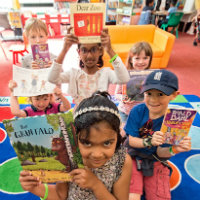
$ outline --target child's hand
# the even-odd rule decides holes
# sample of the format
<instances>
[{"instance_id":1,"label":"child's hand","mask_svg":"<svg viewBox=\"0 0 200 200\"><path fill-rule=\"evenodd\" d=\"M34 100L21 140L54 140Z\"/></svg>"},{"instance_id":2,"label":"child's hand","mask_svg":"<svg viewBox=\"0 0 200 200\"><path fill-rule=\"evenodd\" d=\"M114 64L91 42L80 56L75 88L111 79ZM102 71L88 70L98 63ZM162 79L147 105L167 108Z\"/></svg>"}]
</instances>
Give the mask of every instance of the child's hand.
<instances>
[{"instance_id":1,"label":"child's hand","mask_svg":"<svg viewBox=\"0 0 200 200\"><path fill-rule=\"evenodd\" d=\"M54 90L54 94L59 97L62 95L62 92L60 88L59 87L55 87Z\"/></svg>"},{"instance_id":2,"label":"child's hand","mask_svg":"<svg viewBox=\"0 0 200 200\"><path fill-rule=\"evenodd\" d=\"M158 146L163 144L164 142L164 133L160 131L156 131L156 133L155 131L152 137L151 144L154 146Z\"/></svg>"},{"instance_id":3,"label":"child's hand","mask_svg":"<svg viewBox=\"0 0 200 200\"><path fill-rule=\"evenodd\" d=\"M44 67L44 68L48 68L52 65L52 61L48 61L48 63L45 62Z\"/></svg>"},{"instance_id":4,"label":"child's hand","mask_svg":"<svg viewBox=\"0 0 200 200\"><path fill-rule=\"evenodd\" d=\"M187 136L183 138L184 139L180 141L179 145L174 146L174 147L178 154L180 152L190 151L191 149L191 138L188 136Z\"/></svg>"},{"instance_id":5,"label":"child's hand","mask_svg":"<svg viewBox=\"0 0 200 200\"><path fill-rule=\"evenodd\" d=\"M70 174L71 175L73 176L73 181L80 187L85 189L85 188L93 190L91 189L97 184L99 180L91 171L91 170L86 167L87 168L81 169L76 169L71 171Z\"/></svg>"},{"instance_id":6,"label":"child's hand","mask_svg":"<svg viewBox=\"0 0 200 200\"><path fill-rule=\"evenodd\" d=\"M123 102L123 103L127 104L131 104L135 102L135 100L131 100L131 98L126 98L128 99L124 99Z\"/></svg>"},{"instance_id":7,"label":"child's hand","mask_svg":"<svg viewBox=\"0 0 200 200\"><path fill-rule=\"evenodd\" d=\"M73 27L70 26L67 30L67 33L64 38L64 49L67 49L71 47L73 43L74 44L78 44L79 40L78 42L78 37L74 34L70 33L73 28Z\"/></svg>"},{"instance_id":8,"label":"child's hand","mask_svg":"<svg viewBox=\"0 0 200 200\"><path fill-rule=\"evenodd\" d=\"M39 64L35 61L33 61L31 66L33 70L34 69L40 69L40 68Z\"/></svg>"},{"instance_id":9,"label":"child's hand","mask_svg":"<svg viewBox=\"0 0 200 200\"><path fill-rule=\"evenodd\" d=\"M13 92L13 90L16 86L17 88L17 84L14 80L10 80L8 86L10 90L10 92Z\"/></svg>"},{"instance_id":10,"label":"child's hand","mask_svg":"<svg viewBox=\"0 0 200 200\"><path fill-rule=\"evenodd\" d=\"M108 32L108 28L104 28L101 32L101 43L105 50L108 52L112 49L111 44L110 37Z\"/></svg>"},{"instance_id":11,"label":"child's hand","mask_svg":"<svg viewBox=\"0 0 200 200\"><path fill-rule=\"evenodd\" d=\"M40 183L40 182L38 178L33 176L32 175L30 172L26 171L21 171L20 174L19 180L23 189L27 191L31 191L30 192L34 190L36 186L37 187Z\"/></svg>"}]
</instances>

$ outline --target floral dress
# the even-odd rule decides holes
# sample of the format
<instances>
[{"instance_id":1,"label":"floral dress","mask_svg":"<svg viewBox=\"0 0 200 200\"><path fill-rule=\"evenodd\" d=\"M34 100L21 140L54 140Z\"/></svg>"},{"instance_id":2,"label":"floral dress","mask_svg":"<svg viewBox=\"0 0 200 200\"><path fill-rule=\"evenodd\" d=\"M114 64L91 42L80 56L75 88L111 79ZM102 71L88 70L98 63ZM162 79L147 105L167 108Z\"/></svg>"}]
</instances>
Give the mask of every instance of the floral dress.
<instances>
[{"instance_id":1,"label":"floral dress","mask_svg":"<svg viewBox=\"0 0 200 200\"><path fill-rule=\"evenodd\" d=\"M104 184L110 193L112 190L114 183L118 180L121 175L123 166L125 161L126 154L126 150L125 147L121 147L117 149L115 153L110 160L105 163L102 167L96 168L91 169L91 170ZM73 183L69 183L69 187L68 196L67 200L96 200L96 198L91 190L85 189L81 189L79 186L72 182Z\"/></svg>"}]
</instances>

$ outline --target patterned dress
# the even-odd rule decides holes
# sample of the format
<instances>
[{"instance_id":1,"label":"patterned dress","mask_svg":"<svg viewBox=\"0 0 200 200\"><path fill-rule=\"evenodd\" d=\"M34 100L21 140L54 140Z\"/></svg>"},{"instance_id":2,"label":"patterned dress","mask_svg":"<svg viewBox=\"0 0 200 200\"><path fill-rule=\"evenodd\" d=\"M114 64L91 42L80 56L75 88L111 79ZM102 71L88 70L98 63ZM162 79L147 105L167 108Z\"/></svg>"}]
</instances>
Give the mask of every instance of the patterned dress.
<instances>
[{"instance_id":1,"label":"patterned dress","mask_svg":"<svg viewBox=\"0 0 200 200\"><path fill-rule=\"evenodd\" d=\"M91 169L94 174L102 181L110 193L112 190L114 183L118 180L121 175L122 171L122 168L124 164L126 155L126 150L124 147L120 147L115 153L110 160L106 162L103 166L99 168L95 168ZM96 198L91 190L86 189L82 189L77 185L74 183L69 183L69 187L68 196L67 200L96 200Z\"/></svg>"}]
</instances>

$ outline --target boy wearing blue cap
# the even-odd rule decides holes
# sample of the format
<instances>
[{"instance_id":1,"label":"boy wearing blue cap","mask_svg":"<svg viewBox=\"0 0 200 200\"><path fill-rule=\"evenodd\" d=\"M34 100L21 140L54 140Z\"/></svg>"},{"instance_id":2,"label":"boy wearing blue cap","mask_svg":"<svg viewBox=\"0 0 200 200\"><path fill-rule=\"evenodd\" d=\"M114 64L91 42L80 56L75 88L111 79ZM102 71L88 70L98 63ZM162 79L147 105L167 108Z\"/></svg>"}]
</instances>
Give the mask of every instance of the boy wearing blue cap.
<instances>
[{"instance_id":1,"label":"boy wearing blue cap","mask_svg":"<svg viewBox=\"0 0 200 200\"><path fill-rule=\"evenodd\" d=\"M135 106L131 111L124 129L128 137L126 144L129 153L133 160L132 178L130 188L130 196L129 200L139 200L144 191L146 200L167 200L171 199L170 188L170 167L167 162L167 161L171 156L181 152L188 151L191 149L191 141L190 137L186 137L176 146L172 146L168 144L164 144L164 135L160 130L165 113L169 103L172 100L179 94L178 89L178 79L176 75L169 71L165 70L156 70L149 74L144 82L141 93L144 93L144 103Z\"/></svg>"}]
</instances>

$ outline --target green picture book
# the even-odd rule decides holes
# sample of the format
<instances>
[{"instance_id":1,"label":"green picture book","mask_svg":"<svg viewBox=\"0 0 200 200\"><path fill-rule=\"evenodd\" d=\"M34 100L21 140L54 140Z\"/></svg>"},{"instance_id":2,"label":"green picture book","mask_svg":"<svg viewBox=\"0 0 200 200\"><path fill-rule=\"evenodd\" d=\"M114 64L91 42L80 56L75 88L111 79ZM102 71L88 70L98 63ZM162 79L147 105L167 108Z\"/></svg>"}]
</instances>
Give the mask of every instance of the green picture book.
<instances>
[{"instance_id":1,"label":"green picture book","mask_svg":"<svg viewBox=\"0 0 200 200\"><path fill-rule=\"evenodd\" d=\"M10 138L11 143L14 148L23 169L31 172L35 176L39 177L42 182L51 183L61 181L70 181L71 179L69 172L73 169L77 168L82 167L82 158L78 146L78 141L76 136L75 131L73 120L73 115L71 111L65 113L54 114L31 117L21 118L17 118L9 120L4 120L3 123L8 134Z\"/></svg>"}]
</instances>

